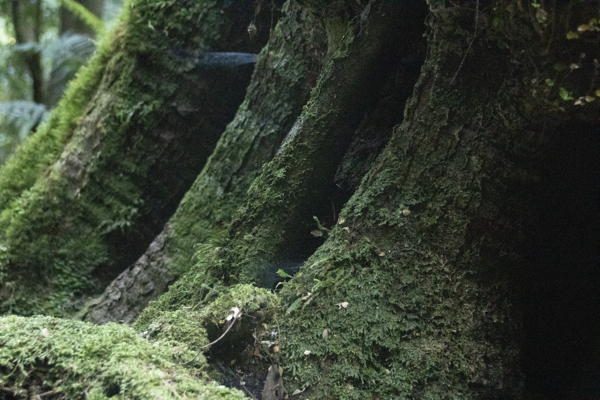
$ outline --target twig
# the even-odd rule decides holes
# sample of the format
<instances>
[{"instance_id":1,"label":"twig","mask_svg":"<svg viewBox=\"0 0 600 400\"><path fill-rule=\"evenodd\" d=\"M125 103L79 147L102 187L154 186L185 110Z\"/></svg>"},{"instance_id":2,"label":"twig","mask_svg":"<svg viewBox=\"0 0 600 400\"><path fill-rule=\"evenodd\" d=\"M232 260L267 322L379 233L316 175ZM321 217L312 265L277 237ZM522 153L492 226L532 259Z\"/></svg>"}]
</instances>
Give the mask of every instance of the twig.
<instances>
[{"instance_id":1,"label":"twig","mask_svg":"<svg viewBox=\"0 0 600 400\"><path fill-rule=\"evenodd\" d=\"M230 322L229 326L226 329L218 338L211 342L199 348L194 358L185 364L190 364L196 361L200 355L202 350L204 350L219 342L221 340L227 335L238 319L240 319L242 314L239 308L233 306L232 311L234 312L227 317Z\"/></svg>"},{"instance_id":2,"label":"twig","mask_svg":"<svg viewBox=\"0 0 600 400\"><path fill-rule=\"evenodd\" d=\"M201 347L200 350L203 350L208 348L215 344L221 340L226 336L233 326L237 320L237 319L234 318L229 325L223 334L216 339L212 342L207 344L207 345Z\"/></svg>"}]
</instances>

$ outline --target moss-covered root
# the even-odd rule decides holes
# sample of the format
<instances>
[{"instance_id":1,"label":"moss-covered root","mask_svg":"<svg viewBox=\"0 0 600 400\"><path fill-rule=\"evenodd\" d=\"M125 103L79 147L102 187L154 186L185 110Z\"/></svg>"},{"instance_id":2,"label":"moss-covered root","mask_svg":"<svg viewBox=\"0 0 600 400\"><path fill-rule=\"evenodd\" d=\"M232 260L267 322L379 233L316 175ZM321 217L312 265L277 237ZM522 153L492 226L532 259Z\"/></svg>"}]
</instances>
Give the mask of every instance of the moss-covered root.
<instances>
[{"instance_id":1,"label":"moss-covered root","mask_svg":"<svg viewBox=\"0 0 600 400\"><path fill-rule=\"evenodd\" d=\"M261 45L250 41L245 27L254 18L255 8L250 2L239 3L221 0L195 1L182 8L179 1L131 0L128 11L112 38L116 42L104 67L96 70L89 79L93 81L101 74L98 88L73 128L72 136L58 160L0 214L0 311L24 314L40 312L59 314L69 311L69 303L78 296L102 287L139 256L158 233L206 161L223 129L233 116L244 95L251 68L226 68L217 75L219 64L201 55L207 51L244 51ZM52 130L39 133L49 140L57 133ZM45 146L24 151L43 151Z\"/></svg>"},{"instance_id":2,"label":"moss-covered root","mask_svg":"<svg viewBox=\"0 0 600 400\"><path fill-rule=\"evenodd\" d=\"M50 398L57 400L87 399L92 400L120 399L124 400L211 399L245 399L243 394L211 382L205 375L205 361L184 344L166 335L159 341L151 342L142 338L132 328L110 324L101 327L86 323L46 317L11 317L0 318L0 389L3 398L19 399ZM203 329L197 325L184 331L201 343L206 343Z\"/></svg>"},{"instance_id":3,"label":"moss-covered root","mask_svg":"<svg viewBox=\"0 0 600 400\"><path fill-rule=\"evenodd\" d=\"M295 1L284 5L282 19L275 28L267 45L258 57L254 75L245 99L232 122L228 126L216 147L215 151L163 231L148 248L143 256L110 284L104 293L89 306L85 319L96 322L118 321L131 322L151 299L165 291L168 284L192 265L192 256L197 244L215 239L230 221L234 209L238 207L250 183L258 173L262 164L271 159L300 112L318 75L325 46L323 28L319 20Z\"/></svg>"},{"instance_id":4,"label":"moss-covered root","mask_svg":"<svg viewBox=\"0 0 600 400\"><path fill-rule=\"evenodd\" d=\"M550 70L519 63L521 53L542 47L528 15L504 15L504 1L480 9L478 41L466 40L473 23L461 8L436 6L430 18L428 54L404 120L343 211L338 223L327 240L281 292L286 311L281 319L282 357L287 376L286 389L301 393L293 398L318 399L396 399L477 400L521 398L523 385L519 350L521 322L518 297L521 273L528 268L528 259L521 256L522 240L527 234L525 222L537 205L529 196L540 178L539 164L557 119L570 119L575 116L552 107L539 94L540 87L527 87L540 72L553 74L550 59L539 59ZM530 33L530 41L507 44L516 54L503 52L504 40ZM497 30L504 26L519 29L519 34ZM568 59L569 51L566 46L567 51L553 54ZM591 109L582 107L578 117L585 116ZM470 58L461 62L467 50ZM547 29L556 38L554 28Z\"/></svg>"}]
</instances>

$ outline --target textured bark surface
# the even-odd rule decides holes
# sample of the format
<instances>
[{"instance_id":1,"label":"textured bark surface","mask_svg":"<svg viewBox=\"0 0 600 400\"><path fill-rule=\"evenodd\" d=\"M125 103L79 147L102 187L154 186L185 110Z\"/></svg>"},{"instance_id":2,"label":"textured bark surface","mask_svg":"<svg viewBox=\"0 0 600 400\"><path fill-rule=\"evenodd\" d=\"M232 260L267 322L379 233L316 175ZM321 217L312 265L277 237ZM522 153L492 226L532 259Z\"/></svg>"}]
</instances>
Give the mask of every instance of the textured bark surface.
<instances>
[{"instance_id":1,"label":"textured bark surface","mask_svg":"<svg viewBox=\"0 0 600 400\"><path fill-rule=\"evenodd\" d=\"M554 136L552 129L560 118L567 120L573 116L544 107L528 85L537 72L512 61L512 55L496 46L499 32L481 21L492 21L495 7L478 10L480 32L486 32L477 41L464 39L473 22L462 9L437 5L429 18L428 54L403 123L397 127L390 142L347 205L331 235L281 293L288 309L281 319L282 363L301 392L298 398L351 399L378 398L459 399L498 399L521 398L524 386L521 364L523 331L521 317L522 274L533 267L523 248L530 216L537 206L530 190L540 181L543 156Z\"/></svg>"},{"instance_id":2,"label":"textured bark surface","mask_svg":"<svg viewBox=\"0 0 600 400\"><path fill-rule=\"evenodd\" d=\"M324 20L328 30L328 58L311 99L286 138L276 157L266 167L253 183L243 206L237 213L229 229L229 243L223 247L224 269L216 272L227 281L253 282L261 286L265 285L265 276L271 266L291 260L303 260L323 241L310 232L318 227L312 216L318 216L323 223L331 223L332 204L338 208L343 203L344 195L335 184L335 175L339 165L362 121L369 118L364 111L374 107L383 85L392 72L407 72L392 69L392 65L401 57L417 53L424 9L421 4L402 5L383 2L373 4L360 24L355 24L350 10L344 10L348 16L335 9L324 11L334 15ZM411 74L405 73L402 77L407 88L412 85ZM405 41L403 46L390 46L402 36Z\"/></svg>"},{"instance_id":3,"label":"textured bark surface","mask_svg":"<svg viewBox=\"0 0 600 400\"><path fill-rule=\"evenodd\" d=\"M164 292L169 284L192 265L195 246L216 238L230 221L231 216L252 180L258 173L261 166L273 156L306 101L321 66L320 58L324 47L321 23L295 3L285 6L283 19L274 30L271 38L258 58L257 71L248 89L247 95L234 120L229 124L209 161L162 232L139 260L111 283L103 295L90 306L85 319L96 322L118 321L131 322L147 304L149 300Z\"/></svg>"},{"instance_id":4,"label":"textured bark surface","mask_svg":"<svg viewBox=\"0 0 600 400\"><path fill-rule=\"evenodd\" d=\"M418 22L425 9L418 6L390 5L386 3L373 8L372 14L360 24L355 24L356 9L335 5L322 16L328 35L328 47L323 69L307 104L290 131L274 159L265 165L250 187L241 208L235 212L233 221L225 237L219 238L198 249L194 267L174 284L158 301L147 308L141 318L140 327L149 322L155 313L203 302L207 294L207 288L219 281L229 282L263 280L268 269L275 270L284 263L291 264L301 262L323 239L311 237L309 231L315 226L312 216L330 212L331 206L330 200L335 193L334 178L345 149L351 141L363 118L365 109L377 108L375 99L383 82L393 69L380 63L403 56L402 50L419 53L414 42L398 51L391 51L387 45L374 39L400 33L395 19L405 11L406 32L418 40L422 27ZM405 88L411 86L410 78L415 71L399 78ZM356 96L362 90L367 91L364 96Z\"/></svg>"},{"instance_id":5,"label":"textured bark surface","mask_svg":"<svg viewBox=\"0 0 600 400\"><path fill-rule=\"evenodd\" d=\"M264 387L266 397L281 398L284 387L292 399L413 399L428 400L585 399L598 397L599 325L594 319L598 311L597 222L591 209L597 202L597 139L600 92L596 92L598 31L584 24L599 11L597 2L443 1L416 2L303 0L289 2L286 15L261 55L246 98L204 168L166 227L140 259L110 286L87 316L94 321L129 320L176 275L182 274L163 295L143 309L132 326L155 347L171 343L206 354L217 380L258 397ZM27 191L29 183L6 187L0 173L0 203L11 205L0 217L38 230L26 197L36 195L37 186ZM16 253L2 242L14 236L10 229L0 235L0 266L10 266ZM5 359L21 356L17 338L6 332ZM17 318L29 327L27 337L54 339L51 331ZM256 286L275 286L276 268L298 272L272 291ZM155 26L165 15L138 15L139 27ZM44 211L88 204L82 200L45 204ZM36 356L26 362L25 379L39 376ZM68 218L50 227L61 232L74 221ZM423 30L428 47L423 63L420 50ZM176 0L160 0L173 6L166 14L177 11ZM159 3L137 0L151 11ZM89 244L78 253L97 255ZM106 324L97 332L111 332L114 324ZM64 184L81 181L75 173ZM71 365L60 353L51 357ZM576 241L580 254L570 255ZM565 186L574 193L556 193ZM86 344L95 338L86 330ZM123 219L110 221L119 228ZM94 363L89 370L104 370ZM45 374L56 376L52 367Z\"/></svg>"},{"instance_id":6,"label":"textured bark surface","mask_svg":"<svg viewBox=\"0 0 600 400\"><path fill-rule=\"evenodd\" d=\"M98 88L85 115L81 118L61 156L31 188L20 196L11 210L3 210L0 237L3 253L0 269L4 277L1 292L2 310L20 313L47 312L60 313L68 309L68 301L113 278L139 256L160 230L212 151L220 134L242 100L252 65L224 70L205 63L201 56L208 50L242 50L260 47L260 43L251 43L243 26L254 17L254 6L241 7L216 1L207 1L177 12L142 1L130 10L122 28L131 30L116 39L121 41L121 48L108 61ZM161 46L146 49L148 37L140 41L145 29L137 26L155 18L163 18L164 34L156 27L144 27ZM203 27L202 32L190 33L189 19Z\"/></svg>"}]
</instances>

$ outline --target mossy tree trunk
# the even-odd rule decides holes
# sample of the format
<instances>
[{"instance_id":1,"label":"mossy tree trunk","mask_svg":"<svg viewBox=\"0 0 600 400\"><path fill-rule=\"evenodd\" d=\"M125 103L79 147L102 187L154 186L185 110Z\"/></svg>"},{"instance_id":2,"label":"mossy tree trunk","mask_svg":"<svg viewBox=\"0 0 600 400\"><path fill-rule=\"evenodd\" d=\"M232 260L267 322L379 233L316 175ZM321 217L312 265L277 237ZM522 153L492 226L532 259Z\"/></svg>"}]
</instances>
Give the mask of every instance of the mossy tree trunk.
<instances>
[{"instance_id":1,"label":"mossy tree trunk","mask_svg":"<svg viewBox=\"0 0 600 400\"><path fill-rule=\"evenodd\" d=\"M523 315L532 314L528 287L545 266L529 248L532 232L543 232L537 205L548 190L544 177L553 151L565 141L565 127L584 126L591 131L598 128L597 64L598 34L589 18L600 12L593 2L533 3L520 1L454 2L439 0L420 2L376 0L352 2L290 1L283 22L276 28L261 56L245 101L180 206L143 257L112 284L87 316L91 321L130 320L177 275L182 276L143 311L133 326L151 340L155 330L195 351L207 351L210 362L225 372L243 374L244 381L258 380L280 367L291 399L515 399L535 396L531 347L539 328L523 323ZM0 175L0 192L12 206L1 215L19 229L46 227L18 208L39 192L36 186L6 187ZM289 262L303 265L276 295L254 286L271 286L273 271ZM280 374L270 373L264 394L268 400L283 398ZM199 322L215 345L207 350L193 332ZM50 203L45 210L86 203L73 196L73 203ZM12 266L13 243L9 239L3 266ZM588 267L577 280L599 279ZM231 309L240 311L240 321L226 322ZM590 349L598 342L592 328L586 337ZM8 229L0 239L17 237ZM7 171L29 156L25 153ZM126 246L136 242L124 235ZM423 31L427 49L423 55Z\"/></svg>"},{"instance_id":2,"label":"mossy tree trunk","mask_svg":"<svg viewBox=\"0 0 600 400\"><path fill-rule=\"evenodd\" d=\"M71 300L97 289L115 276L138 257L160 230L211 153L220 134L242 100L252 67L246 63L229 65L207 52L254 52L262 47L267 36L271 13L266 9L257 17L253 4L235 5L229 2L206 0L184 8L176 1L159 3L140 1L129 3L120 25L104 41L111 42L101 49L90 70L83 73L68 101L83 95L90 102L71 114L72 104L64 104L56 113L67 114L61 122L61 115L55 117L9 161L2 182L5 195L0 225L2 287L0 293L3 311L22 313L44 312L61 314L69 309ZM262 25L263 32L251 40L245 28L253 21ZM43 159L28 165L24 163L36 153ZM40 170L38 177L30 180L28 169ZM72 131L56 133L55 129L66 129L71 126Z\"/></svg>"},{"instance_id":3,"label":"mossy tree trunk","mask_svg":"<svg viewBox=\"0 0 600 400\"><path fill-rule=\"evenodd\" d=\"M558 77L569 91L585 95L593 73L593 61L588 61L576 75L557 69L556 64L571 61L576 53L594 51L585 44L566 42L567 29L585 12L568 7L552 10L553 22L537 20L547 15L518 3L457 6L433 1L428 19L427 56L402 123L398 124L382 155L376 160L339 217L331 214L317 236L330 235L322 245L310 237L311 215L323 216L329 208L333 184L347 164L361 160L351 147L344 163L339 153L359 131L360 118L351 113L370 104L369 96L380 96L376 77L364 59L384 54L361 46L361 39L385 30L385 19L377 20L379 11L414 28L402 32L419 35L415 9L405 4L395 16L384 1L358 11L346 8L319 9L329 28L328 56L313 95L278 153L253 182L225 237L211 249L200 249L195 267L143 313L137 325L142 328L163 311L202 304L211 297L206 285L216 288L240 281L266 284L263 278L287 257L301 260L316 247L316 251L280 293L286 308L280 318L281 362L302 398L383 398L464 399L516 398L524 393L526 379L522 370L522 341L526 334L522 327L523 277L533 267L525 245L537 201L532 190L540 183L546 153L560 134L558 126L579 119L597 124L597 103L578 108L548 82ZM371 78L370 85L361 86L362 73ZM410 54L400 52L395 64ZM522 57L531 58L531 62L520 63Z\"/></svg>"},{"instance_id":4,"label":"mossy tree trunk","mask_svg":"<svg viewBox=\"0 0 600 400\"><path fill-rule=\"evenodd\" d=\"M223 234L240 199L265 162L271 159L296 119L307 98L321 67L321 59L324 47L322 22L295 3L288 3L283 10L284 15L273 31L271 38L259 56L254 76L248 88L247 94L234 119L227 127L208 162L161 233L135 263L116 278L99 298L92 301L85 313L86 320L102 323L109 321L132 322L149 301L165 291L168 285L193 265L193 253L198 244L214 241Z\"/></svg>"},{"instance_id":5,"label":"mossy tree trunk","mask_svg":"<svg viewBox=\"0 0 600 400\"><path fill-rule=\"evenodd\" d=\"M588 53L594 48L567 44L565 27L585 11L574 11L563 5L553 10L553 23L532 26L529 17L540 18L534 9L518 9L519 3L464 7L432 1L427 33L428 51L414 94L387 147L354 193L327 239L281 293L288 307L281 319L282 360L301 392L300 398L356 399L373 398L461 399L509 399L524 396L526 380L523 369L523 304L529 301L526 274L537 267L525 245L541 199L532 194L543 182L543 168L553 143L561 139L560 125L582 118L597 127L598 104L579 109L556 98L556 92L544 87L543 77L556 75L555 64L574 58L578 51ZM589 90L591 61L579 76L564 74L562 83L582 94ZM518 62L521 54L534 57L533 65ZM588 16L599 11L591 3ZM516 29L520 36L511 40ZM546 379L561 379L550 374Z\"/></svg>"}]
</instances>

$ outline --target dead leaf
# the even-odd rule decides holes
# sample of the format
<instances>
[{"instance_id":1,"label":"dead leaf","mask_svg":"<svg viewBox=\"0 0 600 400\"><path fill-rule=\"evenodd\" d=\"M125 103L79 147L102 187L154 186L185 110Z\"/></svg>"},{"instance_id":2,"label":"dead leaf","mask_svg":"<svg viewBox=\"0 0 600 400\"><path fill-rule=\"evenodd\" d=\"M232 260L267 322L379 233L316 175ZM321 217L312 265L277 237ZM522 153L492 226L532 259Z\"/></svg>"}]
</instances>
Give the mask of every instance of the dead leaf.
<instances>
[{"instance_id":1,"label":"dead leaf","mask_svg":"<svg viewBox=\"0 0 600 400\"><path fill-rule=\"evenodd\" d=\"M336 304L340 309L344 308L345 310L349 305L349 303L347 302L341 302Z\"/></svg>"},{"instance_id":2,"label":"dead leaf","mask_svg":"<svg viewBox=\"0 0 600 400\"><path fill-rule=\"evenodd\" d=\"M323 235L323 233L319 230L313 230L309 233L313 236L316 237L322 237Z\"/></svg>"}]
</instances>

